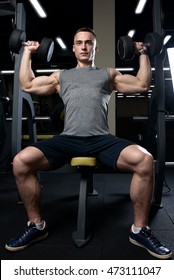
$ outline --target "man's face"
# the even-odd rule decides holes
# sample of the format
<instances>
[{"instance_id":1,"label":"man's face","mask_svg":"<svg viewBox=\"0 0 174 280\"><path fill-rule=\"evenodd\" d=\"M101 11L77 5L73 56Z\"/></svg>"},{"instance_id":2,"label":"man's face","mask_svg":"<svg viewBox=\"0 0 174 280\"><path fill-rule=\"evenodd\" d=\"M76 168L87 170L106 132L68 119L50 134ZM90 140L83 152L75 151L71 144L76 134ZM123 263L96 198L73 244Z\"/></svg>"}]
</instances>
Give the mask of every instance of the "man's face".
<instances>
[{"instance_id":1,"label":"man's face","mask_svg":"<svg viewBox=\"0 0 174 280\"><path fill-rule=\"evenodd\" d=\"M73 51L78 61L82 62L86 62L93 61L95 57L95 52L97 51L98 47L96 42L96 38L90 32L86 32L86 31L84 32L80 32L75 35L74 40Z\"/></svg>"}]
</instances>

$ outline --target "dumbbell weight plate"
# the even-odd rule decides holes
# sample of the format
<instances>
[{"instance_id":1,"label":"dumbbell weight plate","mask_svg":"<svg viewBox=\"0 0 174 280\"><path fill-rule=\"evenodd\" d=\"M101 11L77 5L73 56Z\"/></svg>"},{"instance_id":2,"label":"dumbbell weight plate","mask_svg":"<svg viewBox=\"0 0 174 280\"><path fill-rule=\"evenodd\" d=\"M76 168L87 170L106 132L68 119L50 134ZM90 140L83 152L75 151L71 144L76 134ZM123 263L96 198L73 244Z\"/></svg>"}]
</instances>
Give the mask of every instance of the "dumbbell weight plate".
<instances>
[{"instance_id":1,"label":"dumbbell weight plate","mask_svg":"<svg viewBox=\"0 0 174 280\"><path fill-rule=\"evenodd\" d=\"M149 44L148 51L149 56L153 56L152 57L160 54L162 50L163 46L163 42L162 38L158 33L154 32L150 33L148 33L145 37L144 42L145 44Z\"/></svg>"},{"instance_id":2,"label":"dumbbell weight plate","mask_svg":"<svg viewBox=\"0 0 174 280\"><path fill-rule=\"evenodd\" d=\"M135 52L135 46L133 41L131 37L129 36L123 36L121 37L120 37L117 43L117 49L119 56L122 60L132 60L134 58Z\"/></svg>"},{"instance_id":3,"label":"dumbbell weight plate","mask_svg":"<svg viewBox=\"0 0 174 280\"><path fill-rule=\"evenodd\" d=\"M13 30L13 31L10 36L9 43L9 48L12 53L16 53L17 54L19 53L22 46L22 42L26 41L26 34L23 30L17 29Z\"/></svg>"},{"instance_id":4,"label":"dumbbell weight plate","mask_svg":"<svg viewBox=\"0 0 174 280\"><path fill-rule=\"evenodd\" d=\"M46 63L50 61L54 50L54 41L52 39L48 38L43 38L41 41L38 51L38 60L42 62L45 62Z\"/></svg>"}]
</instances>

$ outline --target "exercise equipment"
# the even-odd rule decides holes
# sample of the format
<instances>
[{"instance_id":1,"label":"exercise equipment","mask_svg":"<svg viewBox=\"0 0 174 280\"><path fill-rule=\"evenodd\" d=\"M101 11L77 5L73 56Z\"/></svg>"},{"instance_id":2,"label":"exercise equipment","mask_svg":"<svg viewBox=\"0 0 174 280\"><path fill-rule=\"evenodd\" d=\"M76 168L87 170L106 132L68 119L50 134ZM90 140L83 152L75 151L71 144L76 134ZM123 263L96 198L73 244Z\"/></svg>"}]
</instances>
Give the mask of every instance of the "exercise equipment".
<instances>
[{"instance_id":1,"label":"exercise equipment","mask_svg":"<svg viewBox=\"0 0 174 280\"><path fill-rule=\"evenodd\" d=\"M154 113L153 107L156 107L155 113L156 113L152 122L154 121L154 125L156 128L157 153L157 157L155 169L155 176L154 199L154 204L158 207L162 207L162 198L163 188L165 177L165 169L166 147L166 134L165 115L166 111L165 110L165 95L164 72L163 70L164 66L165 50L164 47L162 51L158 57L154 57L155 75L155 81L156 81L154 89L153 87L152 100L152 105L150 109L150 116L153 117ZM162 0L154 0L153 7L153 23L154 31L162 36L163 32L161 16L162 12ZM156 106L153 106L153 102L154 104Z\"/></svg>"},{"instance_id":2,"label":"exercise equipment","mask_svg":"<svg viewBox=\"0 0 174 280\"><path fill-rule=\"evenodd\" d=\"M83 157L73 157L70 161L70 165L73 169L75 167L76 171L74 172L78 172L81 174L80 179L79 193L78 206L78 210L76 230L73 231L72 236L72 240L75 245L79 248L83 247L84 246L89 242L92 237L92 233L89 228L89 226L87 222L88 206L88 198L95 197L93 196L98 196L98 192L94 187L94 174L98 174L102 173L106 174L111 174L116 173L110 168L105 166L94 157L85 157L81 156Z\"/></svg>"},{"instance_id":3,"label":"exercise equipment","mask_svg":"<svg viewBox=\"0 0 174 280\"><path fill-rule=\"evenodd\" d=\"M1 97L0 100L0 129L1 133L0 142L0 155L1 157L1 153L3 149L5 142L6 135L5 126L5 114L2 102L1 101Z\"/></svg>"},{"instance_id":4,"label":"exercise equipment","mask_svg":"<svg viewBox=\"0 0 174 280\"><path fill-rule=\"evenodd\" d=\"M20 50L18 55L18 53L14 53L14 75L13 92L12 125L12 137L11 146L12 154L12 158L22 149L21 146L22 124L22 116L23 106L25 105L26 110L26 114L28 122L29 133L31 142L35 142L36 140L36 122L33 122L33 118L35 117L35 113L33 103L33 101L30 95L22 91L19 84L19 71L22 55L22 50L20 53ZM26 15L24 7L22 3L18 3L16 6L16 18L17 16L16 23L16 28L19 30L25 30L26 24ZM25 39L25 32L21 35L22 39ZM13 33L13 36L15 36L16 33Z\"/></svg>"},{"instance_id":5,"label":"exercise equipment","mask_svg":"<svg viewBox=\"0 0 174 280\"><path fill-rule=\"evenodd\" d=\"M98 195L98 192L94 189L93 188L93 171L97 166L97 162L96 158L92 157L75 157L71 159L70 164L72 167L76 167L80 170L81 176L80 182L79 199L78 211L77 222L77 229L72 234L72 239L74 243L77 247L81 247L85 245L91 238L92 234L87 231L86 228L86 223L87 199L88 195L90 196L94 196Z\"/></svg>"},{"instance_id":6,"label":"exercise equipment","mask_svg":"<svg viewBox=\"0 0 174 280\"><path fill-rule=\"evenodd\" d=\"M131 60L134 58L135 54L135 43L130 36L123 36L118 40L117 47L118 53L120 58L123 60ZM154 33L148 33L145 37L144 42L144 46L147 47L147 52L149 56L156 56L160 54L162 50L163 46L163 44L162 37L156 32L152 32Z\"/></svg>"},{"instance_id":7,"label":"exercise equipment","mask_svg":"<svg viewBox=\"0 0 174 280\"><path fill-rule=\"evenodd\" d=\"M9 43L9 48L12 53L19 54L20 51L22 46L27 46L28 44L26 41L26 35L25 31L18 29L14 29L10 36ZM46 63L50 61L54 50L54 41L51 39L46 37L42 39L37 53L38 59L40 61Z\"/></svg>"}]
</instances>

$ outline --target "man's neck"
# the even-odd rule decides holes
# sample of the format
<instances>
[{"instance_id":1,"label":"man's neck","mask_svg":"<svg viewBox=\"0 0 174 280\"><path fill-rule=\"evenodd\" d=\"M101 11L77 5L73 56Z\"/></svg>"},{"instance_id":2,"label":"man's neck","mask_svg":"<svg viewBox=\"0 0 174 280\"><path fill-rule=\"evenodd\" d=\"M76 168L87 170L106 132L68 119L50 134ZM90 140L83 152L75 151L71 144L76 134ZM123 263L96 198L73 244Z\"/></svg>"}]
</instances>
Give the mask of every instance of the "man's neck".
<instances>
[{"instance_id":1,"label":"man's neck","mask_svg":"<svg viewBox=\"0 0 174 280\"><path fill-rule=\"evenodd\" d=\"M92 62L87 64L79 62L78 61L76 68L91 68L95 67L95 64Z\"/></svg>"}]
</instances>

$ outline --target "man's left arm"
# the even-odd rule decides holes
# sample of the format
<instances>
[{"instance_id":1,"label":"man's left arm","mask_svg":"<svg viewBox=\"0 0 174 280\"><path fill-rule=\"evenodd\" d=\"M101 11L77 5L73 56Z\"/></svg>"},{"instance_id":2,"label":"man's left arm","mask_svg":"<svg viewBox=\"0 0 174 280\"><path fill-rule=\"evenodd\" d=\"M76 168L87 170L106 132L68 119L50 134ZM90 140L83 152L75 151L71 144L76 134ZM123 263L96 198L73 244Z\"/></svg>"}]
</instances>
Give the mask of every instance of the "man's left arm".
<instances>
[{"instance_id":1,"label":"man's left arm","mask_svg":"<svg viewBox=\"0 0 174 280\"><path fill-rule=\"evenodd\" d=\"M152 76L151 66L149 58L147 52L145 51L141 53L138 48L136 48L137 52L139 56L139 69L136 76L125 74L124 75L118 74L115 76L114 83L114 87L116 91L121 92L127 94L131 94L145 92L149 90L151 84ZM142 46L141 48L140 50L142 50ZM135 43L138 44L140 43Z\"/></svg>"}]
</instances>

